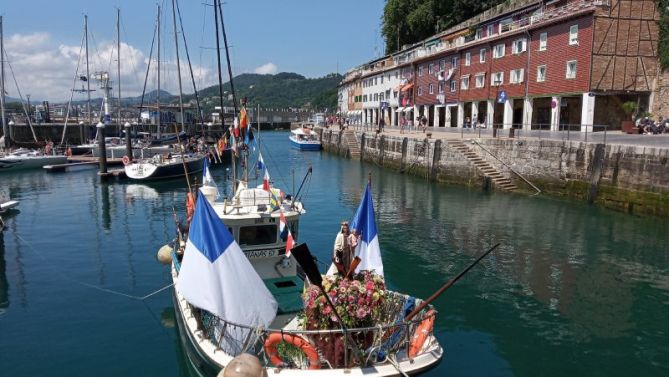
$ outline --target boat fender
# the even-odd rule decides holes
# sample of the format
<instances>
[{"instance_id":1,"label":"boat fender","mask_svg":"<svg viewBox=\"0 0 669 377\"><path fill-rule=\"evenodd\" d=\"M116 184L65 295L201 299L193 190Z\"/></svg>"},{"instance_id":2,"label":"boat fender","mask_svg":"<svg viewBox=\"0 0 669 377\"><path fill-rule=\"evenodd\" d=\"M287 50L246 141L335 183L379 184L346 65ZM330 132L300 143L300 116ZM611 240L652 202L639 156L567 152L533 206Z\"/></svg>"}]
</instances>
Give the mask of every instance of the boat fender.
<instances>
[{"instance_id":1,"label":"boat fender","mask_svg":"<svg viewBox=\"0 0 669 377\"><path fill-rule=\"evenodd\" d=\"M165 265L169 265L172 261L172 247L168 244L163 245L158 251L157 256L158 261L162 264Z\"/></svg>"},{"instance_id":2,"label":"boat fender","mask_svg":"<svg viewBox=\"0 0 669 377\"><path fill-rule=\"evenodd\" d=\"M289 334L275 332L270 334L269 335L264 344L264 349L272 364L276 366L286 365L279 355L278 356L277 345L281 342L287 342L299 348L306 356L309 361L309 369L313 370L320 369L320 360L317 352L310 343L300 336Z\"/></svg>"},{"instance_id":3,"label":"boat fender","mask_svg":"<svg viewBox=\"0 0 669 377\"><path fill-rule=\"evenodd\" d=\"M409 358L415 358L422 349L425 342L427 338L433 330L434 321L436 316L434 310L430 310L419 324L415 331L410 343L409 350L408 354Z\"/></svg>"},{"instance_id":4,"label":"boat fender","mask_svg":"<svg viewBox=\"0 0 669 377\"><path fill-rule=\"evenodd\" d=\"M190 191L187 195L186 204L186 213L188 224L191 220L194 214L195 208L195 200L194 196Z\"/></svg>"},{"instance_id":5,"label":"boat fender","mask_svg":"<svg viewBox=\"0 0 669 377\"><path fill-rule=\"evenodd\" d=\"M122 157L122 161L124 165L128 165L130 162L129 156L125 155Z\"/></svg>"},{"instance_id":6,"label":"boat fender","mask_svg":"<svg viewBox=\"0 0 669 377\"><path fill-rule=\"evenodd\" d=\"M234 358L225 368L218 373L217 377L262 377L267 375L258 358L255 356L248 353L242 353Z\"/></svg>"}]
</instances>

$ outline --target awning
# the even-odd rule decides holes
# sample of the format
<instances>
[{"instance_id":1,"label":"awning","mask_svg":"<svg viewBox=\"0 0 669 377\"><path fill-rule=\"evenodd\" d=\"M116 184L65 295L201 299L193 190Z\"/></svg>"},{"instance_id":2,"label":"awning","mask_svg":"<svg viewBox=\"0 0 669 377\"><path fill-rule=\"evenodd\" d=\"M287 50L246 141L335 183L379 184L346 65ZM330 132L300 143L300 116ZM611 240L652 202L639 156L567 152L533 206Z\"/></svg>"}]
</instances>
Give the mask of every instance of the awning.
<instances>
[{"instance_id":1,"label":"awning","mask_svg":"<svg viewBox=\"0 0 669 377\"><path fill-rule=\"evenodd\" d=\"M399 107L394 111L399 112L403 112L404 107Z\"/></svg>"},{"instance_id":2,"label":"awning","mask_svg":"<svg viewBox=\"0 0 669 377\"><path fill-rule=\"evenodd\" d=\"M402 91L407 91L411 89L414 85L413 83L409 83L409 84L404 85L401 90Z\"/></svg>"},{"instance_id":3,"label":"awning","mask_svg":"<svg viewBox=\"0 0 669 377\"><path fill-rule=\"evenodd\" d=\"M403 110L403 112L408 112L413 111L413 107L405 107Z\"/></svg>"}]
</instances>

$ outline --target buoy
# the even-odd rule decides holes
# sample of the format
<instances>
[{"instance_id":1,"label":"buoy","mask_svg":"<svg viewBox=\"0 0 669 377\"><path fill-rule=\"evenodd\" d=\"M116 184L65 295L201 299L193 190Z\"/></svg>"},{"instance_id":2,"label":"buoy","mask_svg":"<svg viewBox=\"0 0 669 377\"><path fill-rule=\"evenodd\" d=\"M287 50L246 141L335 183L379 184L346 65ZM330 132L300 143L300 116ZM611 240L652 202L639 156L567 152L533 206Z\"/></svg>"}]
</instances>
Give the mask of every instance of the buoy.
<instances>
[{"instance_id":1,"label":"buoy","mask_svg":"<svg viewBox=\"0 0 669 377\"><path fill-rule=\"evenodd\" d=\"M157 258L160 263L165 265L169 265L172 261L172 247L168 243L160 248L157 254Z\"/></svg>"},{"instance_id":2,"label":"buoy","mask_svg":"<svg viewBox=\"0 0 669 377\"><path fill-rule=\"evenodd\" d=\"M218 373L217 377L266 377L267 373L256 356L247 353L243 353L237 356L222 370Z\"/></svg>"}]
</instances>

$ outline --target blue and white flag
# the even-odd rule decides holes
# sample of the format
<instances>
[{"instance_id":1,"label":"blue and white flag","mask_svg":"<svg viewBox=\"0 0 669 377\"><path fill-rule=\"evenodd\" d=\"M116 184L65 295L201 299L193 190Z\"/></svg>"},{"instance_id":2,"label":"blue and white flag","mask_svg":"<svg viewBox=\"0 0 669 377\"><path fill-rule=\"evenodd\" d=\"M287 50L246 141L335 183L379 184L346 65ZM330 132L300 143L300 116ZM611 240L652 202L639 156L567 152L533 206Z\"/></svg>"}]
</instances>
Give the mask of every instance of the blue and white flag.
<instances>
[{"instance_id":1,"label":"blue and white flag","mask_svg":"<svg viewBox=\"0 0 669 377\"><path fill-rule=\"evenodd\" d=\"M354 255L361 257L361 261L356 271L367 270L373 271L377 274L383 276L383 267L377 229L373 203L371 192L371 186L368 184L362 200L350 225L351 230L355 229L357 234L361 237Z\"/></svg>"},{"instance_id":2,"label":"blue and white flag","mask_svg":"<svg viewBox=\"0 0 669 377\"><path fill-rule=\"evenodd\" d=\"M227 229L203 195L199 195L191 225L176 288L186 299L191 304L233 323L256 327L261 326L268 327L275 318L278 304Z\"/></svg>"},{"instance_id":3,"label":"blue and white flag","mask_svg":"<svg viewBox=\"0 0 669 377\"><path fill-rule=\"evenodd\" d=\"M259 155L257 163L257 170L261 170L260 171L264 170L266 166L265 167L264 161L260 152Z\"/></svg>"}]
</instances>

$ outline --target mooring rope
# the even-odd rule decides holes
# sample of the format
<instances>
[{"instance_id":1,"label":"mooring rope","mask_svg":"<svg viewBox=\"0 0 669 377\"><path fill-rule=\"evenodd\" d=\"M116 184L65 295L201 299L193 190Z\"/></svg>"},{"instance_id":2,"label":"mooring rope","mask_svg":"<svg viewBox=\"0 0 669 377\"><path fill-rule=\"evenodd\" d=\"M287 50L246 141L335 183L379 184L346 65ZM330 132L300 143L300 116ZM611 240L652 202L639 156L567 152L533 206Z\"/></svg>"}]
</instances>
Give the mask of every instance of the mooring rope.
<instances>
[{"instance_id":1,"label":"mooring rope","mask_svg":"<svg viewBox=\"0 0 669 377\"><path fill-rule=\"evenodd\" d=\"M173 282L150 293L143 296L137 296L118 291L92 284L76 280L68 276L64 273L53 266L47 258L30 244L27 240L17 233L13 234L20 240L36 255L45 262L55 272L64 279L79 285L107 293L135 300L143 301L173 286Z\"/></svg>"}]
</instances>

